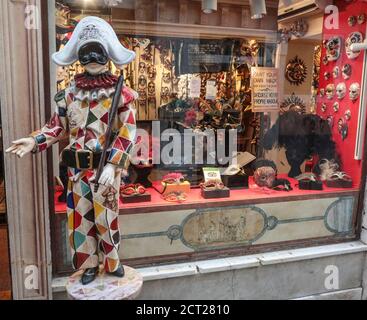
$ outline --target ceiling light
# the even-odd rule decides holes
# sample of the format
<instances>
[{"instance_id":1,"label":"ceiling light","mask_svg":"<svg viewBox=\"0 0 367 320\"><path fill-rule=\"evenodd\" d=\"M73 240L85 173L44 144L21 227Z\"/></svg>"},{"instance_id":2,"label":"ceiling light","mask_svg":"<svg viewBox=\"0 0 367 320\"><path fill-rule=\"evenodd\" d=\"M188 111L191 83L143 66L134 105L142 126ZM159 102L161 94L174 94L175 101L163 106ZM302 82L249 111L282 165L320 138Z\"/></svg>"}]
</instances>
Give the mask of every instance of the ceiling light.
<instances>
[{"instance_id":1,"label":"ceiling light","mask_svg":"<svg viewBox=\"0 0 367 320\"><path fill-rule=\"evenodd\" d=\"M267 13L265 0L249 0L250 3L251 19L260 19L264 17Z\"/></svg>"},{"instance_id":2,"label":"ceiling light","mask_svg":"<svg viewBox=\"0 0 367 320\"><path fill-rule=\"evenodd\" d=\"M217 11L217 0L202 0L202 11L207 14L213 13L213 12Z\"/></svg>"}]
</instances>

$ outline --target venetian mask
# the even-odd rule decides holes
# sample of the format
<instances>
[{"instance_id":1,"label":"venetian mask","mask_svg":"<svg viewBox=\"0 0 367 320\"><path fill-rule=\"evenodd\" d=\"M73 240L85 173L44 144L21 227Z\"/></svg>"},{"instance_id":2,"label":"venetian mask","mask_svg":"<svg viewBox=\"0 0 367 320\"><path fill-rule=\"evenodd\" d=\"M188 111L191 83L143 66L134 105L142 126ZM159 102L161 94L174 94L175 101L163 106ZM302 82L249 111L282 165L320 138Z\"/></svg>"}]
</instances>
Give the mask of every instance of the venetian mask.
<instances>
[{"instance_id":1,"label":"venetian mask","mask_svg":"<svg viewBox=\"0 0 367 320\"><path fill-rule=\"evenodd\" d=\"M327 99L332 100L335 94L335 85L333 84L328 84L326 87L326 95Z\"/></svg>"},{"instance_id":2,"label":"venetian mask","mask_svg":"<svg viewBox=\"0 0 367 320\"><path fill-rule=\"evenodd\" d=\"M272 187L276 177L276 171L273 167L269 166L264 166L256 169L254 173L254 180L256 184L260 187L266 187L270 188Z\"/></svg>"},{"instance_id":3,"label":"venetian mask","mask_svg":"<svg viewBox=\"0 0 367 320\"><path fill-rule=\"evenodd\" d=\"M357 23L357 18L355 16L352 16L348 17L348 24L351 28L352 27Z\"/></svg>"},{"instance_id":4,"label":"venetian mask","mask_svg":"<svg viewBox=\"0 0 367 320\"><path fill-rule=\"evenodd\" d=\"M347 109L345 112L344 116L347 121L349 121L351 118L351 110Z\"/></svg>"},{"instance_id":5,"label":"venetian mask","mask_svg":"<svg viewBox=\"0 0 367 320\"><path fill-rule=\"evenodd\" d=\"M326 41L325 45L326 51L326 56L328 61L335 61L339 58L340 54L341 46L341 37L339 37L335 36Z\"/></svg>"},{"instance_id":6,"label":"venetian mask","mask_svg":"<svg viewBox=\"0 0 367 320\"><path fill-rule=\"evenodd\" d=\"M346 54L349 59L354 59L358 57L360 53L360 51L355 51L355 52L351 50L351 45L355 43L362 43L363 41L363 37L361 33L359 32L352 32L348 37L345 42L345 46Z\"/></svg>"},{"instance_id":7,"label":"venetian mask","mask_svg":"<svg viewBox=\"0 0 367 320\"><path fill-rule=\"evenodd\" d=\"M138 80L138 88L141 90L145 89L147 84L147 80L146 80L145 76L140 76Z\"/></svg>"},{"instance_id":8,"label":"venetian mask","mask_svg":"<svg viewBox=\"0 0 367 320\"><path fill-rule=\"evenodd\" d=\"M338 112L339 108L339 103L337 102L336 101L333 105L333 109L335 113Z\"/></svg>"},{"instance_id":9,"label":"venetian mask","mask_svg":"<svg viewBox=\"0 0 367 320\"><path fill-rule=\"evenodd\" d=\"M352 68L350 64L345 64L342 69L342 75L345 80L349 79L351 75L352 71Z\"/></svg>"},{"instance_id":10,"label":"venetian mask","mask_svg":"<svg viewBox=\"0 0 367 320\"><path fill-rule=\"evenodd\" d=\"M155 83L151 81L148 83L148 94L150 95L154 95L155 93Z\"/></svg>"},{"instance_id":11,"label":"venetian mask","mask_svg":"<svg viewBox=\"0 0 367 320\"><path fill-rule=\"evenodd\" d=\"M338 66L336 66L333 68L332 75L333 73L333 78L335 79L339 77L340 70Z\"/></svg>"},{"instance_id":12,"label":"venetian mask","mask_svg":"<svg viewBox=\"0 0 367 320\"><path fill-rule=\"evenodd\" d=\"M325 89L323 88L322 87L319 91L320 98L321 96L322 98L325 94Z\"/></svg>"},{"instance_id":13,"label":"venetian mask","mask_svg":"<svg viewBox=\"0 0 367 320\"><path fill-rule=\"evenodd\" d=\"M290 60L287 65L286 68L285 76L288 81L293 85L298 85L302 84L305 80L307 76L307 68L303 60L302 60L296 56L296 57Z\"/></svg>"},{"instance_id":14,"label":"venetian mask","mask_svg":"<svg viewBox=\"0 0 367 320\"><path fill-rule=\"evenodd\" d=\"M338 99L340 100L344 98L346 94L346 87L345 83L339 83L336 87L336 94Z\"/></svg>"},{"instance_id":15,"label":"venetian mask","mask_svg":"<svg viewBox=\"0 0 367 320\"><path fill-rule=\"evenodd\" d=\"M324 103L322 103L321 107L321 111L324 112L326 112L327 108L327 105Z\"/></svg>"},{"instance_id":16,"label":"venetian mask","mask_svg":"<svg viewBox=\"0 0 367 320\"><path fill-rule=\"evenodd\" d=\"M139 65L139 72L140 74L144 74L146 69L146 64L144 62L140 62Z\"/></svg>"},{"instance_id":17,"label":"venetian mask","mask_svg":"<svg viewBox=\"0 0 367 320\"><path fill-rule=\"evenodd\" d=\"M334 117L331 115L330 114L327 118L327 121L331 129L333 127L334 123Z\"/></svg>"},{"instance_id":18,"label":"venetian mask","mask_svg":"<svg viewBox=\"0 0 367 320\"><path fill-rule=\"evenodd\" d=\"M324 72L324 78L325 80L329 80L330 78L330 72Z\"/></svg>"},{"instance_id":19,"label":"venetian mask","mask_svg":"<svg viewBox=\"0 0 367 320\"><path fill-rule=\"evenodd\" d=\"M169 83L171 80L171 73L169 72L165 73L163 73L162 80L164 83Z\"/></svg>"},{"instance_id":20,"label":"venetian mask","mask_svg":"<svg viewBox=\"0 0 367 320\"><path fill-rule=\"evenodd\" d=\"M362 24L364 23L366 19L366 14L364 13L362 13L358 15L357 20L358 24Z\"/></svg>"},{"instance_id":21,"label":"venetian mask","mask_svg":"<svg viewBox=\"0 0 367 320\"><path fill-rule=\"evenodd\" d=\"M342 136L342 140L345 140L346 136L347 138L348 132L348 126L345 119L341 118L338 121L338 131L341 135Z\"/></svg>"},{"instance_id":22,"label":"venetian mask","mask_svg":"<svg viewBox=\"0 0 367 320\"><path fill-rule=\"evenodd\" d=\"M360 85L357 83L352 83L349 88L349 96L352 101L354 101L358 99L360 92Z\"/></svg>"},{"instance_id":23,"label":"venetian mask","mask_svg":"<svg viewBox=\"0 0 367 320\"><path fill-rule=\"evenodd\" d=\"M154 80L156 77L156 69L153 65L149 65L148 68L148 78L152 80Z\"/></svg>"}]
</instances>

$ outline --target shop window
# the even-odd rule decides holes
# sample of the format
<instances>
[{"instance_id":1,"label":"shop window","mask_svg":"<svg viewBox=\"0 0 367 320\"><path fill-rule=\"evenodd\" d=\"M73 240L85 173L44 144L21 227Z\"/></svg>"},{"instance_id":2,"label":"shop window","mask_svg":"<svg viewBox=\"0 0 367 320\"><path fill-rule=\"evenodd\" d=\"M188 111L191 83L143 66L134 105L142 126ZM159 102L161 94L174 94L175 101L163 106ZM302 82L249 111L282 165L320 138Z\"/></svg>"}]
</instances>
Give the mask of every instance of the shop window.
<instances>
[{"instance_id":1,"label":"shop window","mask_svg":"<svg viewBox=\"0 0 367 320\"><path fill-rule=\"evenodd\" d=\"M119 70L111 61L108 71L114 76L124 75L125 85L138 93L134 104L138 129L135 147L130 152L131 165L121 187L119 224L121 231L120 259L133 265L144 265L227 255L355 239L359 215L357 211L361 180L362 156L354 154L358 144L364 148L360 132L362 97L363 52L350 54L348 43L363 41L365 27L364 20L337 30L324 29L322 14L284 25L278 34L277 1L267 1L267 14L262 19L251 20L249 6L219 0L217 13L203 14L199 1L125 1L110 7L108 0L102 4L63 0L52 9L56 15L56 28L50 24L50 30L56 29L57 51L67 44L76 25L84 16L95 15L111 23L121 43L136 54L135 60ZM54 270L59 273L72 270L67 227L66 202L67 168L55 162L56 181L53 238L57 248ZM54 86L60 91L70 86L75 76L84 72L82 65L78 62L68 67L58 67ZM358 17L358 4L340 3L341 21L348 21L349 14ZM70 143L67 137L60 143L59 152ZM307 25L313 24L313 36L307 34Z\"/></svg>"}]
</instances>

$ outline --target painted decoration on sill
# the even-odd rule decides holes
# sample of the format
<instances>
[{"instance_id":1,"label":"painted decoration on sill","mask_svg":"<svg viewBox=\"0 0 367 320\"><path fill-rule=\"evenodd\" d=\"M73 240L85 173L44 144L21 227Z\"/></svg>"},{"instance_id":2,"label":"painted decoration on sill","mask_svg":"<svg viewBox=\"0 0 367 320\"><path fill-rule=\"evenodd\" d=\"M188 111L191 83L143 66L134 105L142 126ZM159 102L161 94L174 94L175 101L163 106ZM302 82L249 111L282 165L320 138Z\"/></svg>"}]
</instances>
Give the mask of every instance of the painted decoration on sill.
<instances>
[{"instance_id":1,"label":"painted decoration on sill","mask_svg":"<svg viewBox=\"0 0 367 320\"><path fill-rule=\"evenodd\" d=\"M182 239L185 244L191 247L201 249L213 247L218 247L232 245L240 243L250 243L261 237L266 230L267 226L266 213L257 207L247 207L245 208L234 208L229 211L226 209L215 209L198 212L188 216L183 224Z\"/></svg>"},{"instance_id":2,"label":"painted decoration on sill","mask_svg":"<svg viewBox=\"0 0 367 320\"><path fill-rule=\"evenodd\" d=\"M307 76L307 68L303 60L299 58L298 59L298 55L289 61L286 67L285 78L289 81L291 85L295 85L298 86L302 84L305 80Z\"/></svg>"},{"instance_id":3,"label":"painted decoration on sill","mask_svg":"<svg viewBox=\"0 0 367 320\"><path fill-rule=\"evenodd\" d=\"M362 43L363 41L363 37L361 33L359 32L351 32L345 41L345 48L346 54L349 59L355 59L359 56L361 51L352 51L351 49L351 45L357 43Z\"/></svg>"},{"instance_id":4,"label":"painted decoration on sill","mask_svg":"<svg viewBox=\"0 0 367 320\"><path fill-rule=\"evenodd\" d=\"M284 240L284 234L281 230L288 225L295 231L303 229L308 222L317 223L318 234L322 229L324 236L332 234L338 235L343 234L349 234L353 232L352 224L354 201L354 197L340 197L342 198L324 199L317 200L319 206L315 207L315 200L305 200L303 206L313 213L302 217L297 216L297 207L292 207L291 211L286 214L281 210L272 210L273 206L250 206L198 209L184 216L180 222L165 227L160 231L151 231L148 224L145 232L126 234L122 234L121 241L134 239L135 244L139 241L146 243L147 238L156 239L161 236L159 252L163 251L171 254L175 247L182 251L181 243L186 247L195 251L223 249L255 244L259 241L266 243L274 236L273 242ZM289 202L275 204L279 209ZM265 235L267 238L266 242L262 239ZM123 225L123 218L119 221ZM164 243L163 239L169 240ZM147 217L149 221L149 213Z\"/></svg>"},{"instance_id":5,"label":"painted decoration on sill","mask_svg":"<svg viewBox=\"0 0 367 320\"><path fill-rule=\"evenodd\" d=\"M302 114L306 113L306 109L305 102L299 97L294 94L296 93L292 93L292 95L288 97L284 100L280 106L280 114L284 114L283 113L291 110L299 113Z\"/></svg>"},{"instance_id":6,"label":"painted decoration on sill","mask_svg":"<svg viewBox=\"0 0 367 320\"><path fill-rule=\"evenodd\" d=\"M278 92L279 92L278 87L279 70L277 68L259 67L252 67L251 69L252 107L252 112L278 111L279 107Z\"/></svg>"},{"instance_id":7,"label":"painted decoration on sill","mask_svg":"<svg viewBox=\"0 0 367 320\"><path fill-rule=\"evenodd\" d=\"M327 62L335 61L339 59L341 51L341 45L342 41L341 37L333 36L335 37L332 37L328 40L324 41L324 46L326 50L326 61L324 61L324 64L327 64Z\"/></svg>"}]
</instances>

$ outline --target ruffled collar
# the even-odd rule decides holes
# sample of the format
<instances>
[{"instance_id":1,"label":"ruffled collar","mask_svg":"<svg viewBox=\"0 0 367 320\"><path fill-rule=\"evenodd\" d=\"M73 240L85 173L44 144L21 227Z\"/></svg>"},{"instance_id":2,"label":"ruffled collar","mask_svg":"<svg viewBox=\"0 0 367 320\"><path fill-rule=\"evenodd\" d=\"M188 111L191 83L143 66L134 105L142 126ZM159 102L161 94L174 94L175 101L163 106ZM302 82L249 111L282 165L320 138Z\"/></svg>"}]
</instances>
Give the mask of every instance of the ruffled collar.
<instances>
[{"instance_id":1,"label":"ruffled collar","mask_svg":"<svg viewBox=\"0 0 367 320\"><path fill-rule=\"evenodd\" d=\"M119 78L115 76L108 71L101 74L96 75L92 75L88 73L87 72L75 75L74 80L75 86L77 89L86 90L107 89L112 87L114 88Z\"/></svg>"},{"instance_id":2,"label":"ruffled collar","mask_svg":"<svg viewBox=\"0 0 367 320\"><path fill-rule=\"evenodd\" d=\"M105 89L104 88L91 90L87 90L79 89L74 85L73 87L72 85L72 92L76 100L83 101L87 100L88 101L99 101L104 99L109 98L113 95L115 91L115 87L113 87Z\"/></svg>"}]
</instances>

